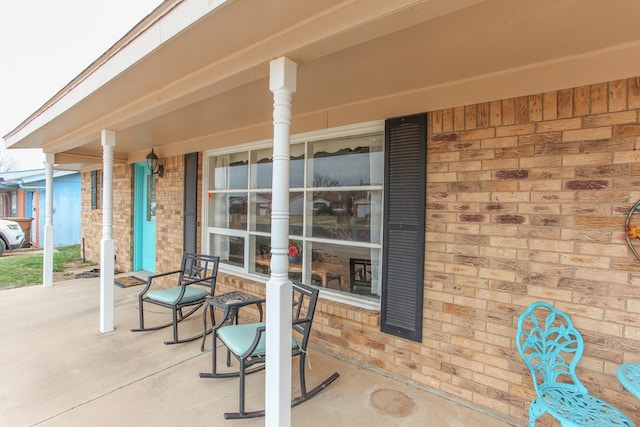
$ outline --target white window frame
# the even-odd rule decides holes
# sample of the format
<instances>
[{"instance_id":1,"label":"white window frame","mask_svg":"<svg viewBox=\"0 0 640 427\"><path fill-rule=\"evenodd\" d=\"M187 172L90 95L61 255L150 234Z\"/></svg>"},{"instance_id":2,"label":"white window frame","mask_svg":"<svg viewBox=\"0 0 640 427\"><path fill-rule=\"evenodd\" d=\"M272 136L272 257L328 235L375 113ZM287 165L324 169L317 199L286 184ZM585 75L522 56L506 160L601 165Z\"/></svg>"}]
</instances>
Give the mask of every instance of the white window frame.
<instances>
[{"instance_id":1,"label":"white window frame","mask_svg":"<svg viewBox=\"0 0 640 427\"><path fill-rule=\"evenodd\" d=\"M210 177L209 159L213 157L245 151L253 151L268 148L273 149L273 140L269 139L242 144L235 145L219 149L204 151L203 156L203 174L202 197L202 216L203 220L202 235L203 248L206 253L211 253L210 238L211 234L221 234L245 238L244 253L244 260L250 259L251 251L250 236L259 235L269 236L271 234L253 231L214 227L209 227L209 209L208 196ZM380 120L303 133L291 136L290 141L291 145L330 139L361 135L376 132L384 132L384 121ZM380 310L380 300L365 299L356 295L337 291L331 289L321 288L321 298L367 309ZM263 276L249 272L249 263L245 262L244 268L222 263L218 266L220 271L249 279L258 282L266 283L267 279ZM378 244L352 242L357 246L378 248L382 251L383 241ZM383 236L382 225L384 221L380 220L379 236ZM315 241L321 241L324 239L311 239ZM236 192L239 190L229 190L229 192ZM306 189L306 175L305 177L305 191ZM250 196L252 190L248 188ZM382 183L381 190L385 189Z\"/></svg>"}]
</instances>

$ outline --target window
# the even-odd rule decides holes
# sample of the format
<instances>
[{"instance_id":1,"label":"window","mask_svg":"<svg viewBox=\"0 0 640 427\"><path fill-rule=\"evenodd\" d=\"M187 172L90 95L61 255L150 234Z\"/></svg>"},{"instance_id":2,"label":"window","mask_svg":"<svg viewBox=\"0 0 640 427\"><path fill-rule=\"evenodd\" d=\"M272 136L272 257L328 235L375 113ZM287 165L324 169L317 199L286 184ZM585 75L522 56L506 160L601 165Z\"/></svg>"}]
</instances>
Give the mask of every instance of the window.
<instances>
[{"instance_id":1,"label":"window","mask_svg":"<svg viewBox=\"0 0 640 427\"><path fill-rule=\"evenodd\" d=\"M7 191L1 193L0 202L0 216L7 217L18 217L18 208L17 191Z\"/></svg>"},{"instance_id":2,"label":"window","mask_svg":"<svg viewBox=\"0 0 640 427\"><path fill-rule=\"evenodd\" d=\"M359 299L379 302L381 287L382 232L384 168L384 131L382 123L375 123L301 136L292 138L290 150L289 238L291 246L297 246L298 257L289 258L289 277L329 290L336 295L351 295ZM221 257L221 269L265 276L269 275L273 160L271 143L253 144L243 151L210 153L205 162L207 242L211 253Z\"/></svg>"},{"instance_id":3,"label":"window","mask_svg":"<svg viewBox=\"0 0 640 427\"><path fill-rule=\"evenodd\" d=\"M91 171L91 210L99 209L101 207L102 187L103 176L102 171Z\"/></svg>"},{"instance_id":4,"label":"window","mask_svg":"<svg viewBox=\"0 0 640 427\"><path fill-rule=\"evenodd\" d=\"M156 222L157 201L156 188L156 183L157 177L154 173L150 175L147 175L146 180L147 187L146 196L146 221L151 222Z\"/></svg>"}]
</instances>

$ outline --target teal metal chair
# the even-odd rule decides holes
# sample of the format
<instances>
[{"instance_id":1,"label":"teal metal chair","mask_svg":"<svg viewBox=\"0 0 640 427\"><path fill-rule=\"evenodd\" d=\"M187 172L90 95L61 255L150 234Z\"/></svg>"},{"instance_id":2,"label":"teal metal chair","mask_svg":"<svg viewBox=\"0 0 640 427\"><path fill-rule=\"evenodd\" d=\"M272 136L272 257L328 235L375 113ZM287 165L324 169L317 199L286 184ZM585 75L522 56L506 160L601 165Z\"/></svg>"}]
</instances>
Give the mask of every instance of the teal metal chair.
<instances>
[{"instance_id":1,"label":"teal metal chair","mask_svg":"<svg viewBox=\"0 0 640 427\"><path fill-rule=\"evenodd\" d=\"M546 412L560 421L563 427L606 426L635 426L634 422L616 407L590 394L586 387L577 378L575 370L584 350L584 341L567 315L545 302L535 302L519 317L517 335L517 347L533 378L533 383L537 396L530 404L529 415L529 426L534 427L537 419Z\"/></svg>"},{"instance_id":2,"label":"teal metal chair","mask_svg":"<svg viewBox=\"0 0 640 427\"><path fill-rule=\"evenodd\" d=\"M174 344L188 342L203 337L198 335L184 339L178 339L178 323L185 319L202 307L206 299L214 295L219 262L219 257L205 254L187 252L183 254L180 269L148 276L147 284L138 296L139 310L139 327L130 331L136 332L156 330L171 326L173 330L173 340L164 342L166 344ZM149 327L145 326L144 313L144 303L164 307L170 310L172 318L170 322L156 326ZM153 283L160 278L175 278L175 285L168 287L163 287Z\"/></svg>"}]
</instances>

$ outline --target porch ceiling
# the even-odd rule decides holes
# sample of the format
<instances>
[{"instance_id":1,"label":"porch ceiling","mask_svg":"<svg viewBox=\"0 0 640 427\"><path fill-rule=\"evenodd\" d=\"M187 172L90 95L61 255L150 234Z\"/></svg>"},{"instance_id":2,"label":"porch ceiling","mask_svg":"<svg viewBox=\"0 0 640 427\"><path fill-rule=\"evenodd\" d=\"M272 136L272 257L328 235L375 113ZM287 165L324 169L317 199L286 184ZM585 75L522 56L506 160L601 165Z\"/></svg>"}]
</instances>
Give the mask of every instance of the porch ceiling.
<instances>
[{"instance_id":1,"label":"porch ceiling","mask_svg":"<svg viewBox=\"0 0 640 427\"><path fill-rule=\"evenodd\" d=\"M298 88L293 101L293 132L297 132L398 115L523 95L640 75L640 1L552 0L521 1L505 0L329 0L308 2L296 0L232 0L207 7L193 0L167 0L151 15L55 97L4 138L10 148L41 148L56 155L56 162L67 168L89 168L102 163L101 128L117 131L116 160L129 163L142 160L152 146L161 157L271 137L272 96L268 89L269 60L285 55L299 63Z\"/></svg>"}]
</instances>

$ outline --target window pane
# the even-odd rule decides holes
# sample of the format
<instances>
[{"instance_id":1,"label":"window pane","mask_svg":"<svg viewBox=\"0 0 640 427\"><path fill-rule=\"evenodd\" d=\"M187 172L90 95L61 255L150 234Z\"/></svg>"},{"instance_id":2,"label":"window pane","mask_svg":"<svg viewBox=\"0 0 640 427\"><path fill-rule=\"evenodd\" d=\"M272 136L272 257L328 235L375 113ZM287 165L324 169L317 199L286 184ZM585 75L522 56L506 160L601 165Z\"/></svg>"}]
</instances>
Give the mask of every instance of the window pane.
<instances>
[{"instance_id":1,"label":"window pane","mask_svg":"<svg viewBox=\"0 0 640 427\"><path fill-rule=\"evenodd\" d=\"M268 189L272 188L272 178L273 170L272 149L263 149L261 150L256 150L252 152L251 167L251 188L256 189Z\"/></svg>"},{"instance_id":2,"label":"window pane","mask_svg":"<svg viewBox=\"0 0 640 427\"><path fill-rule=\"evenodd\" d=\"M251 230L253 231L270 232L271 228L271 212L272 206L271 197L271 193L253 193L251 197L252 214L251 219Z\"/></svg>"},{"instance_id":3,"label":"window pane","mask_svg":"<svg viewBox=\"0 0 640 427\"><path fill-rule=\"evenodd\" d=\"M18 209L17 196L17 191L13 191L12 193L11 191L11 217L17 217L18 213L17 207Z\"/></svg>"},{"instance_id":4,"label":"window pane","mask_svg":"<svg viewBox=\"0 0 640 427\"><path fill-rule=\"evenodd\" d=\"M305 144L301 143L290 146L290 188L304 188L304 145Z\"/></svg>"},{"instance_id":5,"label":"window pane","mask_svg":"<svg viewBox=\"0 0 640 427\"><path fill-rule=\"evenodd\" d=\"M156 182L155 175L146 175L147 183L147 221L154 222L156 221Z\"/></svg>"},{"instance_id":6,"label":"window pane","mask_svg":"<svg viewBox=\"0 0 640 427\"><path fill-rule=\"evenodd\" d=\"M377 133L359 137L341 138L310 143L310 157L308 175L308 185L318 188L345 186L382 185L384 168L383 159L383 133Z\"/></svg>"},{"instance_id":7,"label":"window pane","mask_svg":"<svg viewBox=\"0 0 640 427\"><path fill-rule=\"evenodd\" d=\"M320 243L315 242L313 245L310 283L322 287L365 296L376 296L380 294L379 249L366 248Z\"/></svg>"},{"instance_id":8,"label":"window pane","mask_svg":"<svg viewBox=\"0 0 640 427\"><path fill-rule=\"evenodd\" d=\"M381 191L333 191L312 192L313 198L311 236L332 239L376 243L380 243L380 213L381 205L378 200L382 197Z\"/></svg>"},{"instance_id":9,"label":"window pane","mask_svg":"<svg viewBox=\"0 0 640 427\"><path fill-rule=\"evenodd\" d=\"M244 263L244 239L240 237L212 234L210 237L210 249L212 253L220 257L220 263L227 264L239 267L243 267Z\"/></svg>"},{"instance_id":10,"label":"window pane","mask_svg":"<svg viewBox=\"0 0 640 427\"><path fill-rule=\"evenodd\" d=\"M255 260L252 272L264 275L268 275L270 268L270 236L253 236L252 238L255 242L255 248L254 252Z\"/></svg>"},{"instance_id":11,"label":"window pane","mask_svg":"<svg viewBox=\"0 0 640 427\"><path fill-rule=\"evenodd\" d=\"M247 230L247 206L248 198L247 193L229 193L230 208L231 220L229 227L233 229Z\"/></svg>"},{"instance_id":12,"label":"window pane","mask_svg":"<svg viewBox=\"0 0 640 427\"><path fill-rule=\"evenodd\" d=\"M214 227L246 230L247 224L247 193L208 193L209 203L209 226Z\"/></svg>"},{"instance_id":13,"label":"window pane","mask_svg":"<svg viewBox=\"0 0 640 427\"><path fill-rule=\"evenodd\" d=\"M304 192L289 192L289 235L302 236L303 234L304 206Z\"/></svg>"},{"instance_id":14,"label":"window pane","mask_svg":"<svg viewBox=\"0 0 640 427\"><path fill-rule=\"evenodd\" d=\"M232 189L247 189L248 183L248 153L244 152L214 157L210 162L210 166L214 166L210 174L210 187L217 190Z\"/></svg>"}]
</instances>

